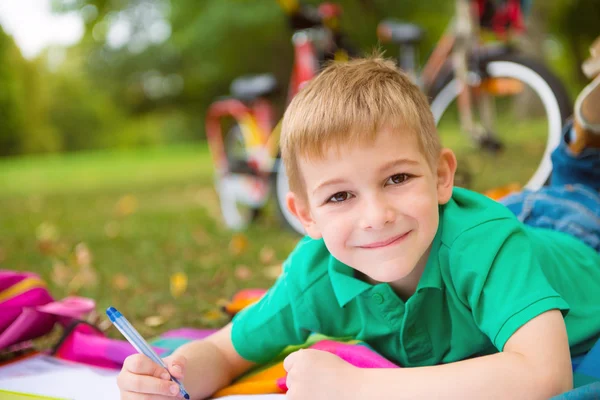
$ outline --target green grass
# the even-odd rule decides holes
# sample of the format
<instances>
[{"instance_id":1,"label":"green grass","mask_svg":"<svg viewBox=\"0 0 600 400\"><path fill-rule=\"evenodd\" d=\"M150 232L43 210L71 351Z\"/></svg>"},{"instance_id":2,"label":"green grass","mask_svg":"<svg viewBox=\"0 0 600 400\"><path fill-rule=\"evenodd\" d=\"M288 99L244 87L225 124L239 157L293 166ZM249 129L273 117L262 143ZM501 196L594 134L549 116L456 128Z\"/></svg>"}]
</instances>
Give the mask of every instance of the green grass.
<instances>
[{"instance_id":1,"label":"green grass","mask_svg":"<svg viewBox=\"0 0 600 400\"><path fill-rule=\"evenodd\" d=\"M298 236L282 228L270 210L245 233L247 246L235 246L236 236L222 226L217 196L213 188L213 172L210 156L205 145L195 145L131 151L109 151L50 156L36 156L0 160L0 268L36 272L46 279L53 294L57 299L73 293L94 298L100 313L108 306L116 306L148 337L175 327L215 327L223 325L228 318L219 311L219 305L239 290L248 287L267 287L274 282L273 266L282 262L298 241ZM477 189L503 182L509 172L518 178L526 177L524 155L540 145L540 130L533 125L506 138L510 150L505 156L489 158L471 147L468 141L461 139L455 126L446 126L441 133L445 144L456 149L460 162L467 162L477 180ZM180 271L188 276L187 291L175 298L170 291L170 277ZM93 275L87 279L77 249L89 248ZM147 326L145 318L161 315L165 322L157 326ZM75 274L84 278L81 285L71 280ZM112 329L109 334L119 337Z\"/></svg>"},{"instance_id":2,"label":"green grass","mask_svg":"<svg viewBox=\"0 0 600 400\"><path fill-rule=\"evenodd\" d=\"M281 262L297 242L298 236L281 229L275 217L269 213L245 234L248 244L240 250L230 250L230 244L234 235L222 227L217 198L212 186L212 166L206 146L192 146L130 152L108 152L86 153L52 157L34 157L0 160L0 268L36 272L46 279L54 296L60 298L71 293L95 298L100 312L110 305L117 307L146 335L151 336L167 329L184 326L211 327L222 325L227 319L217 312L219 302L245 287L268 287L273 281L271 266ZM98 277L80 288L61 282L60 273L68 275L82 271L76 260L76 246L83 242L91 252L93 270ZM178 298L173 297L169 289L170 275L181 271L188 276L188 290ZM157 327L145 326L144 319L156 315L165 315L166 323ZM115 284L114 277L118 274L127 278ZM259 257L273 250L274 257Z\"/></svg>"}]
</instances>

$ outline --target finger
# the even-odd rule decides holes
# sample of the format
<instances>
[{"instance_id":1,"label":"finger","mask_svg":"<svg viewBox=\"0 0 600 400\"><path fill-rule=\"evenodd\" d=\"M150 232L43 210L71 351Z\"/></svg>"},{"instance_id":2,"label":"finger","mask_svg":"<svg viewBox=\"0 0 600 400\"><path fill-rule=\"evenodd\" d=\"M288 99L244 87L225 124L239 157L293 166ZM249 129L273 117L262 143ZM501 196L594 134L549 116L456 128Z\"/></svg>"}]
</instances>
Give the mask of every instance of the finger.
<instances>
[{"instance_id":1,"label":"finger","mask_svg":"<svg viewBox=\"0 0 600 400\"><path fill-rule=\"evenodd\" d=\"M169 380L165 380L150 376L142 375L129 374L121 379L120 375L117 380L119 388L123 391L141 394L148 394L161 395L173 398L179 393L179 385Z\"/></svg>"},{"instance_id":2,"label":"finger","mask_svg":"<svg viewBox=\"0 0 600 400\"><path fill-rule=\"evenodd\" d=\"M123 368L128 371L134 374L143 375L148 375L157 377L166 371L165 370L146 356L142 354L135 354L127 357L124 362Z\"/></svg>"},{"instance_id":3,"label":"finger","mask_svg":"<svg viewBox=\"0 0 600 400\"><path fill-rule=\"evenodd\" d=\"M120 399L123 400L173 400L176 398L172 396L153 395L136 393L132 392L123 392L121 395Z\"/></svg>"},{"instance_id":4,"label":"finger","mask_svg":"<svg viewBox=\"0 0 600 400\"><path fill-rule=\"evenodd\" d=\"M294 400L299 399L299 398L296 391L292 389L288 389L285 396L286 400Z\"/></svg>"},{"instance_id":5,"label":"finger","mask_svg":"<svg viewBox=\"0 0 600 400\"><path fill-rule=\"evenodd\" d=\"M186 358L182 356L177 356L175 357L171 357L165 358L165 363L167 364L169 372L177 379L183 379L187 362Z\"/></svg>"},{"instance_id":6,"label":"finger","mask_svg":"<svg viewBox=\"0 0 600 400\"><path fill-rule=\"evenodd\" d=\"M285 370L288 372L291 370L299 352L297 351L296 351L287 356L284 360L284 361L283 365Z\"/></svg>"}]
</instances>

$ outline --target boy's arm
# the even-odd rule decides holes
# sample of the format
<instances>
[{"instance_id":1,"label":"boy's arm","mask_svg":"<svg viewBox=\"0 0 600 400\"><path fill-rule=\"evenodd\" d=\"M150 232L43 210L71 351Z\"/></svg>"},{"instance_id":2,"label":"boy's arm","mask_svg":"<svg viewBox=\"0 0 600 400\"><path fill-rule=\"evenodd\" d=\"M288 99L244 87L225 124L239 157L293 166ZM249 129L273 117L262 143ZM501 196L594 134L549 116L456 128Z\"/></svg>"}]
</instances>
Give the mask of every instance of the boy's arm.
<instances>
[{"instance_id":1,"label":"boy's arm","mask_svg":"<svg viewBox=\"0 0 600 400\"><path fill-rule=\"evenodd\" d=\"M572 388L572 374L569 349L565 326L560 311L551 310L533 319L518 330L508 341L502 353L439 366L391 369L359 369L328 353L315 350L304 350L291 354L285 361L284 365L288 373L287 378L288 393L286 398L293 400L310 398L314 400L349 399L424 399L501 398L546 399Z\"/></svg>"},{"instance_id":2,"label":"boy's arm","mask_svg":"<svg viewBox=\"0 0 600 400\"><path fill-rule=\"evenodd\" d=\"M232 380L239 376L253 366L254 364L242 358L233 347L231 336L232 325L230 324L205 339L188 343L174 351L173 356L181 355L185 357L187 362L184 368L184 385L193 400L206 398L218 390L230 384Z\"/></svg>"},{"instance_id":3,"label":"boy's arm","mask_svg":"<svg viewBox=\"0 0 600 400\"><path fill-rule=\"evenodd\" d=\"M569 347L565 324L561 313L557 310L550 310L533 319L516 331L506 344L503 352L496 354L439 366L383 370L368 370L361 372L365 384L360 395L367 395L371 398L449 398L506 398L545 399L566 391L572 388L572 370Z\"/></svg>"}]
</instances>

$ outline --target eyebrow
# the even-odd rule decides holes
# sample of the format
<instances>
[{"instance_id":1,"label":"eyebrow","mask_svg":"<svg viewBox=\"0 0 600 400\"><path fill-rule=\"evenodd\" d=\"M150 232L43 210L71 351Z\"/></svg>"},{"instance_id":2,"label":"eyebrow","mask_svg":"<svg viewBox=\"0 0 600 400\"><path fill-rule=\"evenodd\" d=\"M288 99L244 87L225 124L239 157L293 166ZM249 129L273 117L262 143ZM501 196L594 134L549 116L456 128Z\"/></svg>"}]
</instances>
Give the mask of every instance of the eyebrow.
<instances>
[{"instance_id":1,"label":"eyebrow","mask_svg":"<svg viewBox=\"0 0 600 400\"><path fill-rule=\"evenodd\" d=\"M386 171L395 167L398 167L402 165L416 165L420 164L415 160L409 159L397 159L386 163L378 171L382 172ZM328 186L347 182L346 180L341 178L334 178L321 183L313 190L313 195L318 191Z\"/></svg>"},{"instance_id":2,"label":"eyebrow","mask_svg":"<svg viewBox=\"0 0 600 400\"><path fill-rule=\"evenodd\" d=\"M397 159L389 162L383 165L380 169L381 172L385 171L392 168L404 165L419 165L418 161L410 159Z\"/></svg>"}]
</instances>

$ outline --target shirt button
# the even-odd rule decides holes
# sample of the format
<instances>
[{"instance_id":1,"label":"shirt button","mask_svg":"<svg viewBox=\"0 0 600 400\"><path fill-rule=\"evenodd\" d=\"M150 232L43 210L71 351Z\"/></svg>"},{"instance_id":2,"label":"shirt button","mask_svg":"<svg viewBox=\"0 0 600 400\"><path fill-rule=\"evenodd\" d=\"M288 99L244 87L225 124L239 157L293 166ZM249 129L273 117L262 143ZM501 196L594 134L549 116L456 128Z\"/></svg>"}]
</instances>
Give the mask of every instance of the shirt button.
<instances>
[{"instance_id":1,"label":"shirt button","mask_svg":"<svg viewBox=\"0 0 600 400\"><path fill-rule=\"evenodd\" d=\"M379 293L376 293L372 295L373 301L377 304L383 304L384 300L384 296Z\"/></svg>"}]
</instances>

